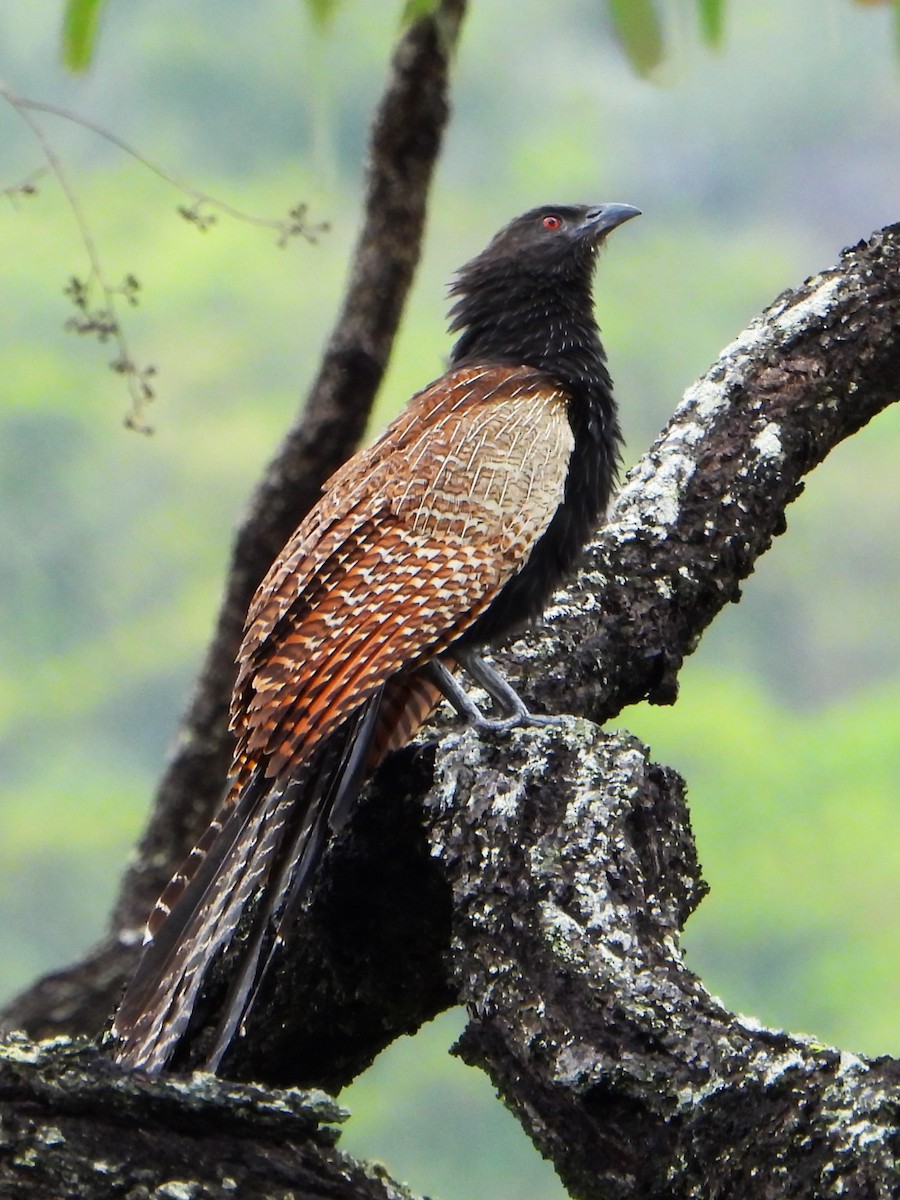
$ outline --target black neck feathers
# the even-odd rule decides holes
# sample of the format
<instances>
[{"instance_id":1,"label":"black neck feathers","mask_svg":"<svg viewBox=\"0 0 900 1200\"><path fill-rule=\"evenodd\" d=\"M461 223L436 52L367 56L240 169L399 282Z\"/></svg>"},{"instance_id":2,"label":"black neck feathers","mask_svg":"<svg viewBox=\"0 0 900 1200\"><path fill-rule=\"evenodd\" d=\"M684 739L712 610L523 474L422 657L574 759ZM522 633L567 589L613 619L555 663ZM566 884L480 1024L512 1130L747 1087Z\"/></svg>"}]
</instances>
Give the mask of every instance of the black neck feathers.
<instances>
[{"instance_id":1,"label":"black neck feathers","mask_svg":"<svg viewBox=\"0 0 900 1200\"><path fill-rule=\"evenodd\" d=\"M527 365L544 373L569 394L569 416L575 442L567 479L565 499L519 575L510 582L473 633L473 641L489 640L537 612L567 572L604 514L615 479L619 454L620 432L606 359L594 313L592 285L598 240L577 232L564 242L541 235L548 219L576 220L600 210L541 209L525 215L502 231L484 252L461 269L451 290L456 299L451 312L451 331L459 334L452 352L451 365Z\"/></svg>"},{"instance_id":2,"label":"black neck feathers","mask_svg":"<svg viewBox=\"0 0 900 1200\"><path fill-rule=\"evenodd\" d=\"M461 271L453 290L459 297L451 312L451 331L461 331L450 358L453 366L479 362L527 365L537 368L577 392L585 387L612 390L605 357L594 315L591 288L591 262L584 263L579 271L545 274L509 264L495 271L485 270L478 260Z\"/></svg>"}]
</instances>

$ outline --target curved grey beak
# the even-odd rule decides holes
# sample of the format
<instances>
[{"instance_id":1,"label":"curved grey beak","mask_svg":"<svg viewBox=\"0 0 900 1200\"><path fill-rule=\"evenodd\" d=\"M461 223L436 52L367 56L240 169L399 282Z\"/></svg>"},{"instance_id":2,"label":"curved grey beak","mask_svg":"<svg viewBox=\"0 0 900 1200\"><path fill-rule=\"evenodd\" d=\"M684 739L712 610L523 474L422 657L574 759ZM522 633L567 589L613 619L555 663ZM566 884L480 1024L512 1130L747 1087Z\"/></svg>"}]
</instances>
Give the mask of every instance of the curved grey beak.
<instances>
[{"instance_id":1,"label":"curved grey beak","mask_svg":"<svg viewBox=\"0 0 900 1200\"><path fill-rule=\"evenodd\" d=\"M641 210L631 205L615 203L607 203L596 207L587 213L584 224L586 230L590 230L595 236L607 233L623 223L641 214Z\"/></svg>"}]
</instances>

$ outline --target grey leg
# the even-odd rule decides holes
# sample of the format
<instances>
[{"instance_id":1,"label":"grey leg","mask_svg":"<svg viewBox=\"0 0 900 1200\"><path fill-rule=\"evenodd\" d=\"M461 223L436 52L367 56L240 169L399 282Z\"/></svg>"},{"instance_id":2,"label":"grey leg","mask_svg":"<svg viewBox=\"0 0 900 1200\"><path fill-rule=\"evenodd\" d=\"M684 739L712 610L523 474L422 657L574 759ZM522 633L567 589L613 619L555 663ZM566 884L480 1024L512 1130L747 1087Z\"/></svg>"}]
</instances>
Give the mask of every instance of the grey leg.
<instances>
[{"instance_id":1,"label":"grey leg","mask_svg":"<svg viewBox=\"0 0 900 1200\"><path fill-rule=\"evenodd\" d=\"M506 716L499 718L489 718L484 715L449 669L440 660L433 660L429 665L432 676L444 696L478 733L502 732L521 725L543 726L554 723L556 718L532 714L514 688L497 672L472 651L452 651L455 658L477 684L483 687Z\"/></svg>"}]
</instances>

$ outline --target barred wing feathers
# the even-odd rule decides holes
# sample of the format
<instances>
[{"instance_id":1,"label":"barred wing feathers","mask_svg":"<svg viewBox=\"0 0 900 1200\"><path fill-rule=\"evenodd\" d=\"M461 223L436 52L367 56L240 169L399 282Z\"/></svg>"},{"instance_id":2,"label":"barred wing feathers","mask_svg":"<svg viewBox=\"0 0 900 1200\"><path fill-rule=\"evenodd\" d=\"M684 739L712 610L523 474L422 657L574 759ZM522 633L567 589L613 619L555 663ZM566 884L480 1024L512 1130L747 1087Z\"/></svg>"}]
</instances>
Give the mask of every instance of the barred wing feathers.
<instances>
[{"instance_id":1,"label":"barred wing feathers","mask_svg":"<svg viewBox=\"0 0 900 1200\"><path fill-rule=\"evenodd\" d=\"M279 938L297 906L329 829L341 825L366 775L389 750L405 743L435 707L440 695L420 668L450 649L524 563L562 501L573 442L564 391L532 368L494 367L456 369L417 396L374 445L355 456L329 481L321 500L299 527L258 590L249 612L232 707L232 724L237 742L231 789L219 816L163 897L148 925L149 945L112 1027L121 1060L155 1071L165 1064L186 1027L211 961L228 945L250 900L258 907L213 1053L215 1066L255 995L264 936L274 931Z\"/></svg>"}]
</instances>

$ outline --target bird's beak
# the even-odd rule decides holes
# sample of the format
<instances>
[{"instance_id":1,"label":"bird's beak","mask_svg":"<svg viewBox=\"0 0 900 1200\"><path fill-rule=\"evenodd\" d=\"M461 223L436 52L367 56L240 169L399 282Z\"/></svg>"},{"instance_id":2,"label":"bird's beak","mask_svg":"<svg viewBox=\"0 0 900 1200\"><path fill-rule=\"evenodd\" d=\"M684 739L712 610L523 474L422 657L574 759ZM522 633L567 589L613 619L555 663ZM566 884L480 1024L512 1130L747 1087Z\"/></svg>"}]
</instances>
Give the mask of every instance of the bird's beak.
<instances>
[{"instance_id":1,"label":"bird's beak","mask_svg":"<svg viewBox=\"0 0 900 1200\"><path fill-rule=\"evenodd\" d=\"M599 238L623 223L641 214L641 210L631 205L614 203L610 203L597 206L586 215L584 223L584 231L589 232L593 239Z\"/></svg>"}]
</instances>

